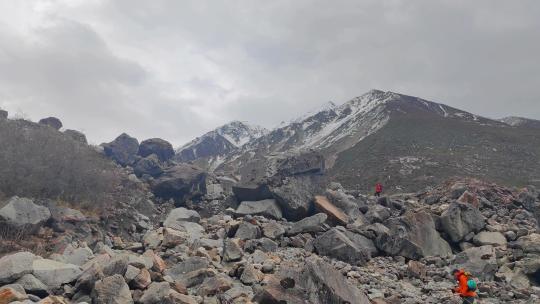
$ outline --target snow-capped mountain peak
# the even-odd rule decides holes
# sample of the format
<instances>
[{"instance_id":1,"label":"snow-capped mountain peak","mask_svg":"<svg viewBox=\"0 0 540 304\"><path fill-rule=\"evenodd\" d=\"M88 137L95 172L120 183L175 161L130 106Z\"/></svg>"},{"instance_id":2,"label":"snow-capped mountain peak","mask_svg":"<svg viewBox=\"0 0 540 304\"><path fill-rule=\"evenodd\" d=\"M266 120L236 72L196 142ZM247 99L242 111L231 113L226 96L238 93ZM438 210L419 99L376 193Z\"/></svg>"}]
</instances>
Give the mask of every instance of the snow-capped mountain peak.
<instances>
[{"instance_id":1,"label":"snow-capped mountain peak","mask_svg":"<svg viewBox=\"0 0 540 304\"><path fill-rule=\"evenodd\" d=\"M218 165L222 161L224 156L230 154L247 143L267 134L268 132L265 128L258 126L251 125L245 122L237 121L233 121L209 132L197 138L177 149L175 159L184 162L199 160L201 161L200 165L214 167Z\"/></svg>"}]
</instances>

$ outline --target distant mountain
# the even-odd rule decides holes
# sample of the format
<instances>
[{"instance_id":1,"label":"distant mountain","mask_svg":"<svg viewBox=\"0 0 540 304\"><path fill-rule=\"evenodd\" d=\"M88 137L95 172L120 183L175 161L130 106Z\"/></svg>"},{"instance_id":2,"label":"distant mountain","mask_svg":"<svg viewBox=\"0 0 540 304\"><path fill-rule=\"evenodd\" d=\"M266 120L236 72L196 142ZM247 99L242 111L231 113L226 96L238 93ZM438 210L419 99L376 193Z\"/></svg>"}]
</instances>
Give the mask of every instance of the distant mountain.
<instances>
[{"instance_id":1,"label":"distant mountain","mask_svg":"<svg viewBox=\"0 0 540 304\"><path fill-rule=\"evenodd\" d=\"M228 156L216 168L216 172L231 173L241 180L257 180L257 176L269 171L270 159L293 153L300 153L304 151L320 151L325 157L329 176L348 187L369 190L378 180L396 191L416 190L420 186L435 184L449 177L458 176L479 177L512 185L521 185L540 182L540 137L536 128L524 124L519 128L510 126L507 122L492 120L441 104L402 94L373 90L340 106L327 106L319 112L295 120L249 142Z\"/></svg>"},{"instance_id":2,"label":"distant mountain","mask_svg":"<svg viewBox=\"0 0 540 304\"><path fill-rule=\"evenodd\" d=\"M212 169L219 165L226 156L231 154L247 143L256 139L268 133L265 128L257 126L253 126L243 122L237 121L233 121L214 130L209 132L198 138L177 149L175 159L182 162L194 162L208 169Z\"/></svg>"},{"instance_id":3,"label":"distant mountain","mask_svg":"<svg viewBox=\"0 0 540 304\"><path fill-rule=\"evenodd\" d=\"M511 117L506 117L499 120L511 126L518 127L525 127L540 128L540 120L537 120L520 117L510 116Z\"/></svg>"}]
</instances>

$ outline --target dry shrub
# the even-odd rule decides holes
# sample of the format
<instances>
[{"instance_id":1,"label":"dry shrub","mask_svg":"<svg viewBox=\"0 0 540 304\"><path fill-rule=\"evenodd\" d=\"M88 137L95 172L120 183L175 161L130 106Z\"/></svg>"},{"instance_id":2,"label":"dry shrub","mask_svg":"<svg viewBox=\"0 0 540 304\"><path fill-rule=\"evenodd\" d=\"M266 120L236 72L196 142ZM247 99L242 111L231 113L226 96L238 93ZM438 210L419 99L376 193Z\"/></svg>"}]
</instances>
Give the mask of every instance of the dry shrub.
<instances>
[{"instance_id":1,"label":"dry shrub","mask_svg":"<svg viewBox=\"0 0 540 304\"><path fill-rule=\"evenodd\" d=\"M110 201L112 195L120 181L120 177L117 169L109 160L89 146L75 141L52 128L23 120L0 120L0 191L6 198L15 195L27 197L45 198L68 201L85 208L98 208Z\"/></svg>"}]
</instances>

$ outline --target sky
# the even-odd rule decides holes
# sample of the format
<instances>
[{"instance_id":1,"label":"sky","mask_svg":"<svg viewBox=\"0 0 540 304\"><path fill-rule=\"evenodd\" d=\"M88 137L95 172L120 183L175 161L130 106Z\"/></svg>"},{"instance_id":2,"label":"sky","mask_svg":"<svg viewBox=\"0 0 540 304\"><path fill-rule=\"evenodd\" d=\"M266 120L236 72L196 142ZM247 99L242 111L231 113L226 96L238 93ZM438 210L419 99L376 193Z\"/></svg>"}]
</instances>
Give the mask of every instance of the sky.
<instances>
[{"instance_id":1,"label":"sky","mask_svg":"<svg viewBox=\"0 0 540 304\"><path fill-rule=\"evenodd\" d=\"M331 101L340 104L373 89L403 93L442 103L488 117L497 118L512 115L540 119L540 1L471 0L337 0L209 1L151 0L0 0L0 107L9 111L11 116L35 120L52 115L61 119L65 128L83 131L92 143L109 142L124 131L140 140L155 137L163 138L178 146L232 120L241 120L271 128Z\"/></svg>"}]
</instances>

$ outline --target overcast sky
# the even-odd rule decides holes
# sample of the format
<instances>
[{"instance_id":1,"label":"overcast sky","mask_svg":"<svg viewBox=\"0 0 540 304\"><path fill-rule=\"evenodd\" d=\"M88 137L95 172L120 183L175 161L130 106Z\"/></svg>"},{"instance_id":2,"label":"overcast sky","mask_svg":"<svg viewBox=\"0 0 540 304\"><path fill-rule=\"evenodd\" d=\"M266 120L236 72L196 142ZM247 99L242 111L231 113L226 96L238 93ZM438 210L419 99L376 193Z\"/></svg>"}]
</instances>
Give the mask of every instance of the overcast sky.
<instances>
[{"instance_id":1,"label":"overcast sky","mask_svg":"<svg viewBox=\"0 0 540 304\"><path fill-rule=\"evenodd\" d=\"M240 120L271 127L302 114L330 100L342 103L373 88L412 95L443 103L489 117L515 115L540 119L540 1L447 0L399 1L335 1L274 0L270 1L86 0L59 0L25 1L0 0L0 107L9 110L11 116L23 116L36 121L45 116L58 116L66 127L84 131L92 143L108 142L124 131L140 139L161 137L170 141L176 146L231 120Z\"/></svg>"}]
</instances>

